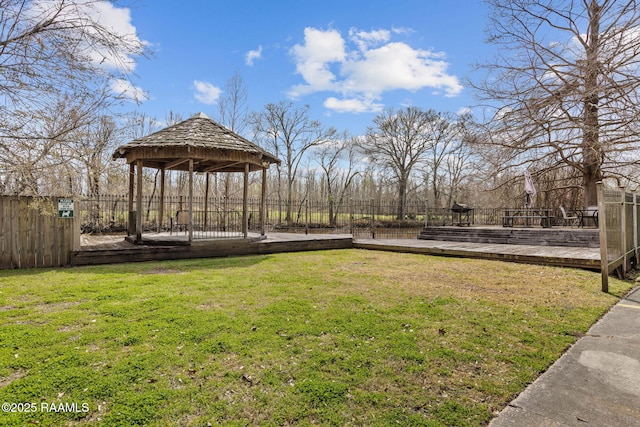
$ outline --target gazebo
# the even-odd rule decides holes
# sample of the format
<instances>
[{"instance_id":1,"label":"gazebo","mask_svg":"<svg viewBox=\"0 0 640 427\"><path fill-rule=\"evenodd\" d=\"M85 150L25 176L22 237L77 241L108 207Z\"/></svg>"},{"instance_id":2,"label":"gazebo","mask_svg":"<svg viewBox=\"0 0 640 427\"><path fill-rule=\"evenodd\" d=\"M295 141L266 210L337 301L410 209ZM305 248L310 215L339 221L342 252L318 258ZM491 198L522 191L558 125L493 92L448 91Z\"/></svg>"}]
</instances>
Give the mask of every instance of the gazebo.
<instances>
[{"instance_id":1,"label":"gazebo","mask_svg":"<svg viewBox=\"0 0 640 427\"><path fill-rule=\"evenodd\" d=\"M244 176L242 220L242 231L244 239L248 239L248 200L249 172L262 170L261 209L260 222L263 236L265 226L266 172L271 164L279 164L280 160L255 144L212 120L202 112L193 117L149 135L134 140L117 148L113 154L112 159L125 158L129 166L129 233L135 236L134 243L142 243L142 221L143 167L160 169L159 229L162 229L165 204L165 173L170 170L189 171L187 231L188 229L188 245L193 242L193 202L194 172L206 173L208 182L209 173L242 172ZM205 194L205 203L209 195Z\"/></svg>"}]
</instances>

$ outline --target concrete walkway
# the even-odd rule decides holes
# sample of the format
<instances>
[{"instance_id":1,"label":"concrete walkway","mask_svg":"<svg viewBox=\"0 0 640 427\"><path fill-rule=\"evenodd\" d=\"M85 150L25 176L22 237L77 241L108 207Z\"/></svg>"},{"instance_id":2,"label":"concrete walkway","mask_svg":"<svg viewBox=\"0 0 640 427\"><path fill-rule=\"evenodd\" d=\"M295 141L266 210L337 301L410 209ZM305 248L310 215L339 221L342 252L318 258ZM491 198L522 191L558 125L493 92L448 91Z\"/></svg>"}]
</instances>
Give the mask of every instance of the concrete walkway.
<instances>
[{"instance_id":1,"label":"concrete walkway","mask_svg":"<svg viewBox=\"0 0 640 427\"><path fill-rule=\"evenodd\" d=\"M562 426L640 426L640 288L636 288L617 304L542 375L515 399L490 423L490 427L541 426L549 427Z\"/></svg>"}]
</instances>

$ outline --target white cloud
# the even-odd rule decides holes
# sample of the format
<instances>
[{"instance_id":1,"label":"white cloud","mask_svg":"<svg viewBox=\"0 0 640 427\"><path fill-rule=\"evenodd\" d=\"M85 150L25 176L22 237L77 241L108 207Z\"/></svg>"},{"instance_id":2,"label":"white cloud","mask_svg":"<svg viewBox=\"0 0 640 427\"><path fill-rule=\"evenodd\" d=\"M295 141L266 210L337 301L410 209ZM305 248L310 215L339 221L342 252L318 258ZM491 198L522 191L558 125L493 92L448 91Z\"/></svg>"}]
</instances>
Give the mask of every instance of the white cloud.
<instances>
[{"instance_id":1,"label":"white cloud","mask_svg":"<svg viewBox=\"0 0 640 427\"><path fill-rule=\"evenodd\" d=\"M415 32L413 29L404 27L393 27L391 31L396 34L411 34Z\"/></svg>"},{"instance_id":2,"label":"white cloud","mask_svg":"<svg viewBox=\"0 0 640 427\"><path fill-rule=\"evenodd\" d=\"M343 72L351 78L345 82L345 89L361 92L378 93L390 90L403 89L413 91L428 87L445 91L447 96L455 96L463 89L456 77L446 73L447 63L439 60L438 55L425 50L416 50L404 43L395 42L386 44L378 48L367 50L361 58L343 63Z\"/></svg>"},{"instance_id":3,"label":"white cloud","mask_svg":"<svg viewBox=\"0 0 640 427\"><path fill-rule=\"evenodd\" d=\"M340 94L343 99L331 97L325 101L325 107L341 112L379 111L383 104L377 103L385 92L400 90L416 91L430 88L435 93L450 97L456 96L463 88L457 77L446 72L449 65L444 59L444 53L414 48L405 43L391 41L393 34L407 33L411 30L403 29L362 31L357 29L349 29L349 39L356 48L349 49L345 40L337 30L331 29L326 31L307 27L304 32L304 43L295 45L290 51L296 63L296 70L306 83L294 86L289 91L289 96L296 97L317 92L332 92Z\"/></svg>"},{"instance_id":4,"label":"white cloud","mask_svg":"<svg viewBox=\"0 0 640 427\"><path fill-rule=\"evenodd\" d=\"M127 73L133 72L136 66L135 57L141 54L141 49L149 43L138 38L137 31L131 22L130 8L118 8L108 1L99 1L77 0L61 6L59 2L53 2L49 0L35 0L29 6L29 13L40 20L53 19L58 21L67 20L76 24L79 31L85 32L79 35L86 39L86 35L93 36L97 34L90 22L96 22L120 39L116 45L90 44L88 40L82 47L90 60L95 64L108 68L121 70Z\"/></svg>"},{"instance_id":5,"label":"white cloud","mask_svg":"<svg viewBox=\"0 0 640 427\"><path fill-rule=\"evenodd\" d=\"M257 50L250 50L246 55L245 60L245 64L249 66L253 66L255 60L260 59L262 54L262 46L260 45Z\"/></svg>"},{"instance_id":6,"label":"white cloud","mask_svg":"<svg viewBox=\"0 0 640 427\"><path fill-rule=\"evenodd\" d=\"M126 99L134 101L138 103L148 100L147 94L139 87L134 86L130 81L123 79L117 79L110 82L110 88L118 97L122 99Z\"/></svg>"},{"instance_id":7,"label":"white cloud","mask_svg":"<svg viewBox=\"0 0 640 427\"><path fill-rule=\"evenodd\" d=\"M211 105L216 103L221 93L221 89L208 82L206 82L195 80L193 83L195 91L194 97L200 102L207 105Z\"/></svg>"},{"instance_id":8,"label":"white cloud","mask_svg":"<svg viewBox=\"0 0 640 427\"><path fill-rule=\"evenodd\" d=\"M136 33L136 28L131 23L131 18L130 9L126 8L116 8L112 3L105 1L86 4L89 8L88 12L96 21L109 30L127 40L132 46L141 43ZM115 53L102 50L93 51L92 58L97 61L112 67L119 67L124 68L126 72L133 72L136 65L134 55L141 52L133 52L119 51ZM146 43L142 42L143 46Z\"/></svg>"},{"instance_id":9,"label":"white cloud","mask_svg":"<svg viewBox=\"0 0 640 427\"><path fill-rule=\"evenodd\" d=\"M335 90L334 81L336 77L330 68L330 63L341 63L346 59L345 44L343 39L339 32L335 30L324 31L311 28L305 28L304 32L305 36L305 45L295 45L291 51L296 61L296 71L301 74L308 85L301 85L293 88L294 96L315 92L321 90Z\"/></svg>"},{"instance_id":10,"label":"white cloud","mask_svg":"<svg viewBox=\"0 0 640 427\"><path fill-rule=\"evenodd\" d=\"M362 31L353 28L349 30L349 35L352 41L357 44L359 48L362 52L366 51L369 47L381 45L379 44L389 41L391 37L390 31L386 30L376 30L368 32Z\"/></svg>"},{"instance_id":11,"label":"white cloud","mask_svg":"<svg viewBox=\"0 0 640 427\"><path fill-rule=\"evenodd\" d=\"M373 99L358 99L354 98L350 99L338 99L334 97L330 97L325 100L323 105L328 109L341 113L349 112L352 113L359 113L372 112L376 113L382 111L384 107L383 104L375 103Z\"/></svg>"}]
</instances>

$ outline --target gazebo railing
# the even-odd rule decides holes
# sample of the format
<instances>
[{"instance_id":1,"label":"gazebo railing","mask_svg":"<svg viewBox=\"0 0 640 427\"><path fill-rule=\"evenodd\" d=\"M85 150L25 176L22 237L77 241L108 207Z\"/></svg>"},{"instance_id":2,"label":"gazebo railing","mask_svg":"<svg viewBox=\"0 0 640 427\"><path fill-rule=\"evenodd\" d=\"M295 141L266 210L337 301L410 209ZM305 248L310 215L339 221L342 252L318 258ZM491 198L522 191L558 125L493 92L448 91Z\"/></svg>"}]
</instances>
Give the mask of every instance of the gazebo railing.
<instances>
[{"instance_id":1,"label":"gazebo railing","mask_svg":"<svg viewBox=\"0 0 640 427\"><path fill-rule=\"evenodd\" d=\"M203 211L193 210L193 230L195 239L232 238L243 237L242 224L242 212L234 210L230 211L224 211L220 210L212 211ZM169 231L170 234L176 234L187 233L188 229L188 211L178 211L175 217L170 218ZM167 231L165 227L162 231Z\"/></svg>"},{"instance_id":2,"label":"gazebo railing","mask_svg":"<svg viewBox=\"0 0 640 427\"><path fill-rule=\"evenodd\" d=\"M193 229L197 234L196 238L218 238L242 236L242 198L209 197L206 201L204 197L193 197ZM128 202L126 196L112 195L101 195L91 198L85 198L80 201L80 214L83 233L103 233L126 232L128 221ZM166 232L171 233L183 231L187 229L184 221L185 215L188 211L188 201L186 196L165 196L163 217L160 219L160 200L158 196L143 196L142 203L143 209L142 216L143 232ZM250 199L248 216L250 232L260 232L260 199Z\"/></svg>"}]
</instances>

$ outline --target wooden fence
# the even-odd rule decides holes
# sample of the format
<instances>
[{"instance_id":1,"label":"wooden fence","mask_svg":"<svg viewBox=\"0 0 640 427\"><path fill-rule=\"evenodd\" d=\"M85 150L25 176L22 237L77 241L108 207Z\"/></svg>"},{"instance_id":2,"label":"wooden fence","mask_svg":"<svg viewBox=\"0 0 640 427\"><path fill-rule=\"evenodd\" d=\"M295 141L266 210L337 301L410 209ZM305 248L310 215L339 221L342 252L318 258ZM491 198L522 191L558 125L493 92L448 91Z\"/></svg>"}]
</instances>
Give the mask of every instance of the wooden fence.
<instances>
[{"instance_id":1,"label":"wooden fence","mask_svg":"<svg viewBox=\"0 0 640 427\"><path fill-rule=\"evenodd\" d=\"M58 198L44 197L0 196L0 269L40 267L53 267L70 265L70 251L80 249L80 236L79 219L75 217L58 218Z\"/></svg>"},{"instance_id":2,"label":"wooden fence","mask_svg":"<svg viewBox=\"0 0 640 427\"><path fill-rule=\"evenodd\" d=\"M607 189L600 181L597 188L598 194L598 220L600 239L602 286L602 292L608 292L608 275L615 272L622 278L630 268L638 263L640 235L640 223L638 219L640 211L640 195L629 192L624 188L616 189Z\"/></svg>"}]
</instances>

